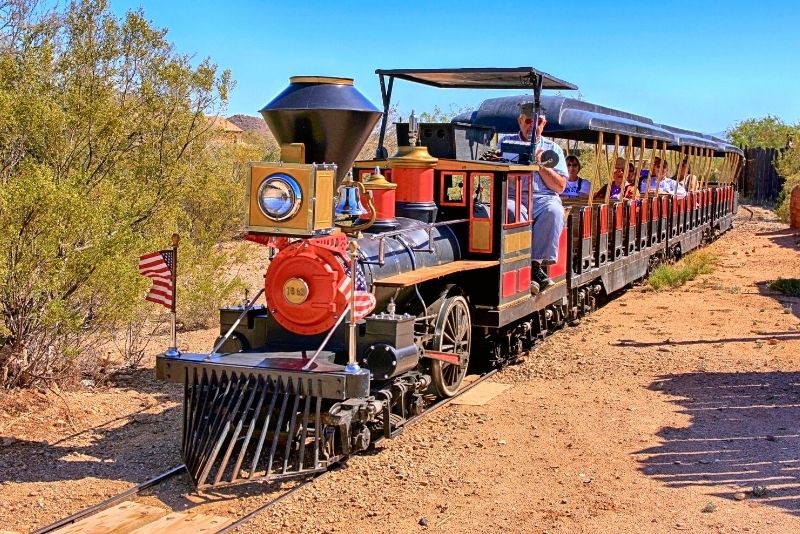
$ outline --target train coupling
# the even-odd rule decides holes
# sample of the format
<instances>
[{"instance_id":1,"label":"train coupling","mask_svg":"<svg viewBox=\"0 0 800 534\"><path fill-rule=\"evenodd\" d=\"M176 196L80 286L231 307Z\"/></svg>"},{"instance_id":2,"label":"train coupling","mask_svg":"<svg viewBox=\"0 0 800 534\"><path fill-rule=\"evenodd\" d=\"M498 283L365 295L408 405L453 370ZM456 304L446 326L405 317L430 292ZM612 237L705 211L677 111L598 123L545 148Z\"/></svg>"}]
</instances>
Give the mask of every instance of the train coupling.
<instances>
[{"instance_id":1,"label":"train coupling","mask_svg":"<svg viewBox=\"0 0 800 534\"><path fill-rule=\"evenodd\" d=\"M338 429L340 451L345 456L366 449L371 442L371 434L367 423L373 422L378 414L383 413L384 403L378 400L370 399L353 398L335 404L323 415L322 420L324 424Z\"/></svg>"}]
</instances>

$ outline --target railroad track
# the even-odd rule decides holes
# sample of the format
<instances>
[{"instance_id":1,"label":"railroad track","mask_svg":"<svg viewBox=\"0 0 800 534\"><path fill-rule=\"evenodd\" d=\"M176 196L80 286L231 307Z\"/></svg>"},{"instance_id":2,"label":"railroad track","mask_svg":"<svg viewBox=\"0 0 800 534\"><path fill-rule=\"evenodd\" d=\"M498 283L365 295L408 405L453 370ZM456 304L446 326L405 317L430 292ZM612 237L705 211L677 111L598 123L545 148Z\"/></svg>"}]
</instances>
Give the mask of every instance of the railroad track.
<instances>
[{"instance_id":1,"label":"railroad track","mask_svg":"<svg viewBox=\"0 0 800 534\"><path fill-rule=\"evenodd\" d=\"M32 534L44 534L64 529L69 532L71 524L78 528L84 520L92 520L115 505L124 507L127 501L140 495L143 491L155 487L168 480L185 472L185 465L180 465L94 505L86 508L58 521L34 531ZM232 532L310 484L329 475L331 470L302 479L298 484L255 508L243 516L217 529L213 528L214 520L207 521L199 531L220 534ZM499 371L495 369L484 374L466 386L453 397L442 399L428 407L423 413L407 420L404 425L394 431L392 437L396 436L431 413L455 400L495 374ZM166 514L166 510L147 507L140 510L131 510L130 516L140 515L138 526L154 525L145 517L149 511L162 512L153 516L153 521ZM102 528L94 530L87 524L75 532L114 532L113 518L104 518L112 522L102 522ZM171 519L174 523L184 518L188 519L192 515L182 513L161 517L160 522ZM375 445L387 439L382 436L373 441ZM208 519L221 519L210 516L201 516ZM169 531L169 525L164 525Z\"/></svg>"},{"instance_id":2,"label":"railroad track","mask_svg":"<svg viewBox=\"0 0 800 534\"><path fill-rule=\"evenodd\" d=\"M72 524L98 513L130 497L135 496L147 489L155 486L184 472L185 472L185 465L181 464L140 484L128 489L97 504L86 508L75 513L65 518L32 532L32 534L44 534L55 531L67 525Z\"/></svg>"}]
</instances>

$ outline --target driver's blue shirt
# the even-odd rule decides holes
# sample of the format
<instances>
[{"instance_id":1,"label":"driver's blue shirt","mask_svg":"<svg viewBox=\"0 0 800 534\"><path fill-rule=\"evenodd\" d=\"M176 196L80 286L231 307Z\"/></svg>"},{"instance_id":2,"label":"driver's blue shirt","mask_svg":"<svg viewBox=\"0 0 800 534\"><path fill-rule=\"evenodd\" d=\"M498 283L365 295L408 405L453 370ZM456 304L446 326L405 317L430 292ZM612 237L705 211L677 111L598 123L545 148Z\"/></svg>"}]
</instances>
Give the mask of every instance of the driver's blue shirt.
<instances>
[{"instance_id":1,"label":"driver's blue shirt","mask_svg":"<svg viewBox=\"0 0 800 534\"><path fill-rule=\"evenodd\" d=\"M564 154L562 148L554 142L541 136L537 141L534 153L540 149L545 151L552 150L558 155L558 164L552 169L566 179L568 176ZM533 186L534 196L545 195L558 195L560 194L550 189L545 183L538 172L535 172ZM502 136L497 143L502 148L502 141L525 141L519 133ZM517 162L519 155L510 153L503 153L503 158L512 162ZM527 191L522 191L523 196L527 198ZM523 198L523 204L526 204L526 198Z\"/></svg>"},{"instance_id":2,"label":"driver's blue shirt","mask_svg":"<svg viewBox=\"0 0 800 534\"><path fill-rule=\"evenodd\" d=\"M564 224L564 215L563 208L559 194L548 187L538 172L535 172L533 182L533 197L531 218L533 222L532 231L532 240L531 259L544 265L552 264L556 262L558 255L558 243ZM558 164L552 169L566 180L568 176L564 154L560 146L548 139L540 138L536 144L536 150L553 150L558 156ZM527 184L523 181L521 197L520 221L529 220L527 211L528 197ZM509 199L507 208L512 211L515 207L515 191L511 181L508 188ZM504 136L500 139L500 143L507 140L518 141L524 141L519 134ZM513 162L518 159L518 155L514 154L504 153L503 158ZM509 220L516 221L516 213L510 213Z\"/></svg>"}]
</instances>

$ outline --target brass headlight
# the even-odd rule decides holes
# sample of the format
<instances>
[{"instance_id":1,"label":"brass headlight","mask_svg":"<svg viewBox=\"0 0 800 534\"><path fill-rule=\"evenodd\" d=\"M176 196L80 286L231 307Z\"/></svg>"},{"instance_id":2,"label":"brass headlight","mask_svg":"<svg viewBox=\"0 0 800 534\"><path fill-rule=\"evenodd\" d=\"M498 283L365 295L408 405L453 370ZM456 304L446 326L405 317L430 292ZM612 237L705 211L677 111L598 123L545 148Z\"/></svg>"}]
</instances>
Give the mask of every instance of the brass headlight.
<instances>
[{"instance_id":1,"label":"brass headlight","mask_svg":"<svg viewBox=\"0 0 800 534\"><path fill-rule=\"evenodd\" d=\"M283 173L276 173L265 178L259 187L258 194L258 204L263 214L269 219L276 222L284 221L293 217L298 211L302 202L302 192L299 183L292 177Z\"/></svg>"}]
</instances>

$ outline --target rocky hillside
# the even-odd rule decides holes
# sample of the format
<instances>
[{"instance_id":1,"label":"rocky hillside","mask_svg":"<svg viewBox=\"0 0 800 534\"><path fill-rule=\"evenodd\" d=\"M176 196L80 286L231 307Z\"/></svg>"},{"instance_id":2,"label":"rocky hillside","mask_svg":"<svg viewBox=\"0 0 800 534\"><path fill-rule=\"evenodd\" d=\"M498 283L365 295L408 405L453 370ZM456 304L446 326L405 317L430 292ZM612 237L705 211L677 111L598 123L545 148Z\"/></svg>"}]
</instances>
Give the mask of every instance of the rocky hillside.
<instances>
[{"instance_id":1,"label":"rocky hillside","mask_svg":"<svg viewBox=\"0 0 800 534\"><path fill-rule=\"evenodd\" d=\"M269 132L268 128L264 120L260 117L253 116L242 114L237 114L227 118L227 120L231 122L246 132L255 132L266 136Z\"/></svg>"}]
</instances>

